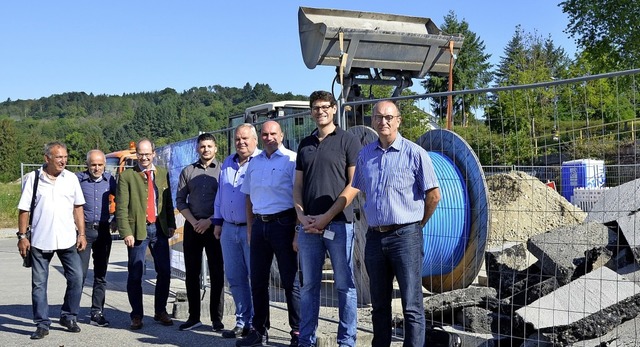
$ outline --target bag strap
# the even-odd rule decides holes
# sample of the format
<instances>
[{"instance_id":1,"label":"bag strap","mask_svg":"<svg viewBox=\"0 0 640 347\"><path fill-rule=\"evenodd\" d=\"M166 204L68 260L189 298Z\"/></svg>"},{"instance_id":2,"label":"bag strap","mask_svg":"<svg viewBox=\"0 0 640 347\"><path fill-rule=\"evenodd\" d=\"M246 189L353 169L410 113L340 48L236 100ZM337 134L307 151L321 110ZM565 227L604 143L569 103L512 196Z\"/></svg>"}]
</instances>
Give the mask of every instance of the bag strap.
<instances>
[{"instance_id":1,"label":"bag strap","mask_svg":"<svg viewBox=\"0 0 640 347\"><path fill-rule=\"evenodd\" d=\"M31 227L33 219L33 214L35 206L36 195L39 179L40 170L36 170L35 173L33 191L30 209L29 220L29 227Z\"/></svg>"}]
</instances>

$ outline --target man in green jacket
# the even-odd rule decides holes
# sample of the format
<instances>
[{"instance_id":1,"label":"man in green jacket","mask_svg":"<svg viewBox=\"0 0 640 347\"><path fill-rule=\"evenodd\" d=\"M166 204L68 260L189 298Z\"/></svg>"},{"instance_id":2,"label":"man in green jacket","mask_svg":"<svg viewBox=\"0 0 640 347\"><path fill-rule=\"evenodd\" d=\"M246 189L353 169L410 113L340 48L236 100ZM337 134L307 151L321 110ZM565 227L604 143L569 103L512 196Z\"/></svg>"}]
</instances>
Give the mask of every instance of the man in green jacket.
<instances>
[{"instance_id":1,"label":"man in green jacket","mask_svg":"<svg viewBox=\"0 0 640 347\"><path fill-rule=\"evenodd\" d=\"M155 156L155 146L149 139L142 139L136 144L137 165L122 172L119 176L116 195L116 214L120 234L128 248L128 268L127 291L130 304L132 308L130 330L137 330L142 328L143 309L142 280L145 264L146 249L149 248L154 259L154 264L157 275L155 292L154 319L164 325L174 325L166 310L167 301L170 287L170 256L168 239L172 237L176 229L174 210L168 176L166 169L157 167L152 163Z\"/></svg>"}]
</instances>

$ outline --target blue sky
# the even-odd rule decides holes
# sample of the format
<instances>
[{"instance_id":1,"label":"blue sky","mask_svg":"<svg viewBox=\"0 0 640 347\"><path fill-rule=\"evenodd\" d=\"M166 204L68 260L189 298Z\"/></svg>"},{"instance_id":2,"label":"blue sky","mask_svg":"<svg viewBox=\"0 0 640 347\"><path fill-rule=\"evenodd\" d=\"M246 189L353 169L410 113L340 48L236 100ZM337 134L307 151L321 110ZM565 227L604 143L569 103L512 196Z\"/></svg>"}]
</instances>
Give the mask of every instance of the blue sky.
<instances>
[{"instance_id":1,"label":"blue sky","mask_svg":"<svg viewBox=\"0 0 640 347\"><path fill-rule=\"evenodd\" d=\"M572 56L575 51L573 40L564 33L568 20L555 1L547 0L528 1L506 0L415 1L411 0L383 1L220 1L92 1L63 0L59 1L3 1L0 5L0 36L2 44L0 51L0 101L37 98L74 91L108 95L160 90L169 87L181 92L190 88L217 84L229 87L242 87L246 84L267 83L277 93L291 92L305 95L316 89L330 89L335 74L333 66L317 66L313 71L306 67L301 56L297 18L298 6L378 12L431 18L439 27L449 10L454 10L459 19L465 19L484 42L493 64L498 63L506 44L515 32L516 25L521 25L525 32L536 32L545 38L549 35ZM422 88L413 86L414 91L423 92Z\"/></svg>"}]
</instances>

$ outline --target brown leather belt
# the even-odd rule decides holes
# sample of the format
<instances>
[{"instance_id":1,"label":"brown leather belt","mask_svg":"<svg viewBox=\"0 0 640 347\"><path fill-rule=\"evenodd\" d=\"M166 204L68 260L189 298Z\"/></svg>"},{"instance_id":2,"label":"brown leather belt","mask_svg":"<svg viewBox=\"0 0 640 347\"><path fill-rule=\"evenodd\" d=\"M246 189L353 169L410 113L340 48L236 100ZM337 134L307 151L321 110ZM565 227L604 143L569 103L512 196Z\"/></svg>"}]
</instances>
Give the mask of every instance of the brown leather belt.
<instances>
[{"instance_id":1,"label":"brown leather belt","mask_svg":"<svg viewBox=\"0 0 640 347\"><path fill-rule=\"evenodd\" d=\"M277 213L271 214L254 214L255 217L265 223L267 223L278 219L282 217L289 216L294 216L295 214L295 209L291 208Z\"/></svg>"},{"instance_id":2,"label":"brown leather belt","mask_svg":"<svg viewBox=\"0 0 640 347\"><path fill-rule=\"evenodd\" d=\"M413 223L397 224L388 225L380 226L370 226L369 229L372 230L384 233L397 230L404 227L417 223L418 222L411 222Z\"/></svg>"}]
</instances>

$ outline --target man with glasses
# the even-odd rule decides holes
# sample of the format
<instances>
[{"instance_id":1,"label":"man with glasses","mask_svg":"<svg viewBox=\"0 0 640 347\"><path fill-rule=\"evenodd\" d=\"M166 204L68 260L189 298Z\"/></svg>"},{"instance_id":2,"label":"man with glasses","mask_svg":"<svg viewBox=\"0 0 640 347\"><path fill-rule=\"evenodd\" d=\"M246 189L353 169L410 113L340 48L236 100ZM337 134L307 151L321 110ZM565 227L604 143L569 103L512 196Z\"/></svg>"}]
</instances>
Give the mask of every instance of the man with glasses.
<instances>
[{"instance_id":1,"label":"man with glasses","mask_svg":"<svg viewBox=\"0 0 640 347\"><path fill-rule=\"evenodd\" d=\"M430 158L425 150L411 141L404 139L398 131L402 119L397 106L391 101L385 100L377 103L373 108L372 126L378 133L379 139L365 146L359 154L352 185L366 194L364 210L369 226L366 237L365 256L365 264L369 275L372 306L372 319L374 334L371 346L390 346L391 342L393 278L396 277L400 289L404 323L404 346L423 346L425 337L425 321L421 280L422 264L424 256L422 229L435 210L440 199L438 183Z\"/></svg>"},{"instance_id":2,"label":"man with glasses","mask_svg":"<svg viewBox=\"0 0 640 347\"><path fill-rule=\"evenodd\" d=\"M136 144L137 165L122 172L119 177L116 195L116 214L119 231L128 249L128 266L127 293L132 310L130 314L131 321L130 330L137 330L143 328L143 305L142 278L145 267L145 256L147 248L151 250L157 275L156 279L154 311L154 320L166 326L174 325L166 310L167 301L170 287L170 254L168 240L173 236L176 226L167 170L154 166L155 149L154 145L149 139L142 139Z\"/></svg>"},{"instance_id":3,"label":"man with glasses","mask_svg":"<svg viewBox=\"0 0 640 347\"><path fill-rule=\"evenodd\" d=\"M325 254L329 253L333 270L334 282L338 295L339 320L337 338L337 346L355 346L357 325L357 296L353 272L353 210L349 206L358 191L351 185L358 153L362 147L356 136L338 127L333 121L337 110L336 101L331 93L324 91L314 91L310 97L311 115L317 126L311 135L301 141L298 150L296 164L296 177L293 194L295 208L301 227L296 234L302 272L301 307L305 308L301 314L299 346L308 347L316 345L316 333L320 304L320 292Z\"/></svg>"}]
</instances>

